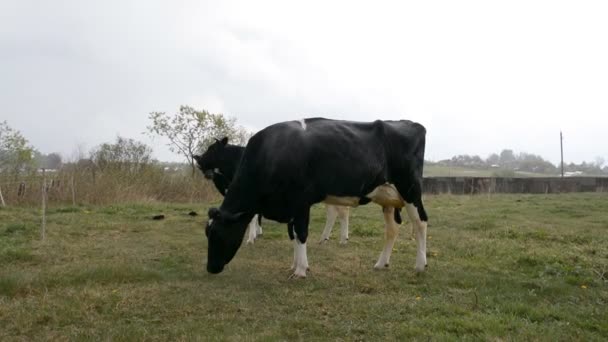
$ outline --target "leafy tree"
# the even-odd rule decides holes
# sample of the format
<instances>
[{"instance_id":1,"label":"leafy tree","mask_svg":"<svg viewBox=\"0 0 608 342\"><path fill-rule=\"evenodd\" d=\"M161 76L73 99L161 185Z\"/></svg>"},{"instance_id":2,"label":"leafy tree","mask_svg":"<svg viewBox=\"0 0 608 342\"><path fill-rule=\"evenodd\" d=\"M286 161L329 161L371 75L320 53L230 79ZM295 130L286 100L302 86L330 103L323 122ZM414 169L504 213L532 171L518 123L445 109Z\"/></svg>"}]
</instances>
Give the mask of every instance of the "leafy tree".
<instances>
[{"instance_id":1,"label":"leafy tree","mask_svg":"<svg viewBox=\"0 0 608 342\"><path fill-rule=\"evenodd\" d=\"M162 112L153 112L149 114L149 118L152 122L147 128L148 134L152 136L159 136L167 138L169 141L168 146L172 152L180 154L186 158L192 169L192 176L196 171L196 167L192 156L209 146L214 140L227 136L233 144L245 145L251 135L242 127L237 125L235 118L227 117L220 113L216 114L211 113L205 110L197 110L188 106L181 106L179 110L176 114L172 115Z\"/></svg>"},{"instance_id":2,"label":"leafy tree","mask_svg":"<svg viewBox=\"0 0 608 342\"><path fill-rule=\"evenodd\" d=\"M45 164L48 168L53 169L58 169L60 168L62 164L62 160L61 156L57 153L51 153L47 155L46 154L45 163Z\"/></svg>"},{"instance_id":3,"label":"leafy tree","mask_svg":"<svg viewBox=\"0 0 608 342\"><path fill-rule=\"evenodd\" d=\"M133 175L137 173L147 166L152 163L152 148L141 142L125 138L118 136L115 143L105 143L100 145L91 151L91 159L101 171L113 170L126 172Z\"/></svg>"},{"instance_id":4,"label":"leafy tree","mask_svg":"<svg viewBox=\"0 0 608 342\"><path fill-rule=\"evenodd\" d=\"M0 122L0 172L5 172L17 175L24 172L31 172L34 168L33 162L34 148L30 146L28 141L22 136L20 132L11 128L6 121Z\"/></svg>"},{"instance_id":5,"label":"leafy tree","mask_svg":"<svg viewBox=\"0 0 608 342\"><path fill-rule=\"evenodd\" d=\"M515 168L515 164L516 160L513 150L508 149L504 149L500 154L500 164L502 167L509 168Z\"/></svg>"}]
</instances>

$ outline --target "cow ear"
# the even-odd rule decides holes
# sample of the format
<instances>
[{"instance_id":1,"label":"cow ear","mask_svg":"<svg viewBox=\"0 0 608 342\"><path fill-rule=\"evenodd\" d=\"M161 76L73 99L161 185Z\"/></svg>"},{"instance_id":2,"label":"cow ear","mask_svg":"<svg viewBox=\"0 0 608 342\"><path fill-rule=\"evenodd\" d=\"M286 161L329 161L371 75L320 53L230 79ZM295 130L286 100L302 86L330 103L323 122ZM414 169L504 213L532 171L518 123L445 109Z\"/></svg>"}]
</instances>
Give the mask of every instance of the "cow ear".
<instances>
[{"instance_id":1,"label":"cow ear","mask_svg":"<svg viewBox=\"0 0 608 342\"><path fill-rule=\"evenodd\" d=\"M192 155L192 157L195 161L199 162L201 158L201 156L199 155Z\"/></svg>"},{"instance_id":2,"label":"cow ear","mask_svg":"<svg viewBox=\"0 0 608 342\"><path fill-rule=\"evenodd\" d=\"M225 146L228 142L228 137L224 137L220 142L221 142L221 144Z\"/></svg>"},{"instance_id":3,"label":"cow ear","mask_svg":"<svg viewBox=\"0 0 608 342\"><path fill-rule=\"evenodd\" d=\"M208 214L209 219L216 219L220 217L220 212L218 208L214 208L214 207L209 209Z\"/></svg>"}]
</instances>

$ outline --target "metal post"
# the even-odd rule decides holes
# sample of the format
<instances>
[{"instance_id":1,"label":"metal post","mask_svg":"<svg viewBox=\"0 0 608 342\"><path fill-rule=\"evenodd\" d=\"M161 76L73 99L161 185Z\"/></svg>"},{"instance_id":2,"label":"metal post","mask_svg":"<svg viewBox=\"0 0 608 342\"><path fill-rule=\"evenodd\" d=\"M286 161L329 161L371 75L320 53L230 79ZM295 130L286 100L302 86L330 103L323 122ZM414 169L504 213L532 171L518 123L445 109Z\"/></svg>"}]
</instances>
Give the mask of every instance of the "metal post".
<instances>
[{"instance_id":1,"label":"metal post","mask_svg":"<svg viewBox=\"0 0 608 342\"><path fill-rule=\"evenodd\" d=\"M46 175L44 167L42 170L43 176L42 197L42 215L41 234L41 238L44 242L45 238L46 222Z\"/></svg>"},{"instance_id":2,"label":"metal post","mask_svg":"<svg viewBox=\"0 0 608 342\"><path fill-rule=\"evenodd\" d=\"M563 152L563 138L562 131L560 131L560 141L561 159L561 176L563 179L564 175L564 169Z\"/></svg>"}]
</instances>

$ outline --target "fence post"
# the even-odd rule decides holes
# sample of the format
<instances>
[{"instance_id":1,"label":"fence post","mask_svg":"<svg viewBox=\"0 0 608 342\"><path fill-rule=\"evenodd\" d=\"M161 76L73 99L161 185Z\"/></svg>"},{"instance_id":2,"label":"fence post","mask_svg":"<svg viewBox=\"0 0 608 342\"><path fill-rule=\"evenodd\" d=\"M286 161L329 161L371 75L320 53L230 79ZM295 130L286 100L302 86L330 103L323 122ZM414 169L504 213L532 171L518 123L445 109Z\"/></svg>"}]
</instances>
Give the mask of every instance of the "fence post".
<instances>
[{"instance_id":1,"label":"fence post","mask_svg":"<svg viewBox=\"0 0 608 342\"><path fill-rule=\"evenodd\" d=\"M43 176L42 197L42 213L41 234L41 238L44 242L46 231L45 233L46 227L46 175L44 167L42 170Z\"/></svg>"},{"instance_id":2,"label":"fence post","mask_svg":"<svg viewBox=\"0 0 608 342\"><path fill-rule=\"evenodd\" d=\"M0 187L0 202L3 207L4 207L6 206L2 193L1 185Z\"/></svg>"},{"instance_id":3,"label":"fence post","mask_svg":"<svg viewBox=\"0 0 608 342\"><path fill-rule=\"evenodd\" d=\"M76 206L75 195L74 179L74 175L72 173L71 180L71 188L72 200L73 206Z\"/></svg>"}]
</instances>

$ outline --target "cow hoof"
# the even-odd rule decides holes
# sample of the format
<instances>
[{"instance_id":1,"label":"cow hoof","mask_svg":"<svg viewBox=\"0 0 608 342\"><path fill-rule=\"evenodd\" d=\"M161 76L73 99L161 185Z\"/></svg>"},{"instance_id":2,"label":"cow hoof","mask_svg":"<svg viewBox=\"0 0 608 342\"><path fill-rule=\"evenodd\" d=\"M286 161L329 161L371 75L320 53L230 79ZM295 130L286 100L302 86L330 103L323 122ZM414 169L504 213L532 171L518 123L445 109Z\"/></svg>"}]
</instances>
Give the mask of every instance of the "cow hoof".
<instances>
[{"instance_id":1,"label":"cow hoof","mask_svg":"<svg viewBox=\"0 0 608 342\"><path fill-rule=\"evenodd\" d=\"M306 273L304 272L300 272L296 271L288 277L288 280L299 279L305 279L306 277Z\"/></svg>"},{"instance_id":2,"label":"cow hoof","mask_svg":"<svg viewBox=\"0 0 608 342\"><path fill-rule=\"evenodd\" d=\"M341 240L340 243L341 245L345 245L348 244L348 239L344 240Z\"/></svg>"},{"instance_id":3,"label":"cow hoof","mask_svg":"<svg viewBox=\"0 0 608 342\"><path fill-rule=\"evenodd\" d=\"M387 269L389 268L389 264L388 263L386 264L376 264L374 267L374 269L378 270L382 270Z\"/></svg>"},{"instance_id":4,"label":"cow hoof","mask_svg":"<svg viewBox=\"0 0 608 342\"><path fill-rule=\"evenodd\" d=\"M321 238L323 239L319 240L319 244L324 244L328 242L329 240L329 238Z\"/></svg>"},{"instance_id":5,"label":"cow hoof","mask_svg":"<svg viewBox=\"0 0 608 342\"><path fill-rule=\"evenodd\" d=\"M415 272L421 273L425 271L426 265L421 267L417 266L416 266L415 270L417 271Z\"/></svg>"},{"instance_id":6,"label":"cow hoof","mask_svg":"<svg viewBox=\"0 0 608 342\"><path fill-rule=\"evenodd\" d=\"M247 239L246 244L250 245L248 244L254 244L255 240L256 239L250 239L252 240L248 240Z\"/></svg>"}]
</instances>

